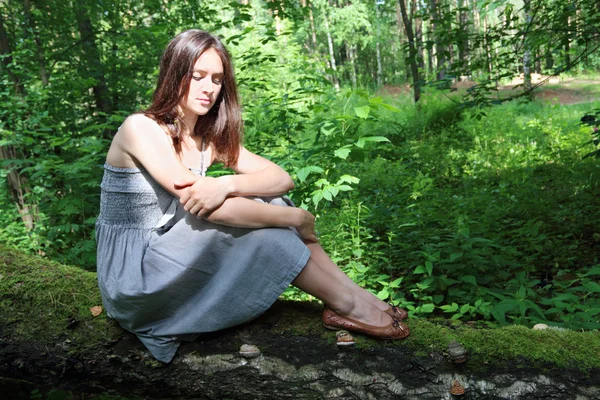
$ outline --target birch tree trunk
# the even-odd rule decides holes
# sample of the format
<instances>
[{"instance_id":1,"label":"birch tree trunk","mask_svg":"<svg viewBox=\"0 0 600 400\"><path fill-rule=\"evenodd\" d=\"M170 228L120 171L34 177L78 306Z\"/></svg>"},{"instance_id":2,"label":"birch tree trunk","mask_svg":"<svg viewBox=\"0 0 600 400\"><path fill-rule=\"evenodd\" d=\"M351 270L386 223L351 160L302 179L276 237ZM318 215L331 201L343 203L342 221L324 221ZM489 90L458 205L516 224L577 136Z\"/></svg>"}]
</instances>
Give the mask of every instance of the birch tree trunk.
<instances>
[{"instance_id":1,"label":"birch tree trunk","mask_svg":"<svg viewBox=\"0 0 600 400\"><path fill-rule=\"evenodd\" d=\"M330 65L333 72L332 75L332 81L335 88L339 90L339 83L337 75L337 69L334 51L333 42L330 29L329 20L327 15L327 11L325 7L323 7L323 15L325 27L326 36L327 36L328 47L330 59Z\"/></svg>"},{"instance_id":2,"label":"birch tree trunk","mask_svg":"<svg viewBox=\"0 0 600 400\"><path fill-rule=\"evenodd\" d=\"M531 72L531 47L526 36L523 40L524 40L523 68L524 84L524 91L528 92L532 89ZM530 0L524 0L525 19L526 25L529 29L529 24L531 23L530 4Z\"/></svg>"}]
</instances>

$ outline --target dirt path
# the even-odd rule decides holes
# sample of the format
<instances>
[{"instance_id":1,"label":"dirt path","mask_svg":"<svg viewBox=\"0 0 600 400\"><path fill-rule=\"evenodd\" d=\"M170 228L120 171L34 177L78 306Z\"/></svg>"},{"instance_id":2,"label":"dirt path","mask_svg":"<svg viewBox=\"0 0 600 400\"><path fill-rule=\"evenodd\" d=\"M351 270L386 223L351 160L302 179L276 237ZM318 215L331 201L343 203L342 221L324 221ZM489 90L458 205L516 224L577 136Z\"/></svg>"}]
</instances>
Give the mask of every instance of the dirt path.
<instances>
[{"instance_id":1,"label":"dirt path","mask_svg":"<svg viewBox=\"0 0 600 400\"><path fill-rule=\"evenodd\" d=\"M535 99L546 103L555 104L573 104L600 101L600 77L597 79L575 78L566 78L552 77L545 83L534 91ZM516 96L523 90L523 81L522 77L517 77L508 84L499 87L499 93L501 98ZM378 91L379 95L396 97L402 95L412 95L412 87L408 84L402 85L386 85ZM453 85L453 88L458 89L459 93L475 85L477 82L467 81L462 81ZM547 77L537 74L532 74L532 83L537 84Z\"/></svg>"}]
</instances>

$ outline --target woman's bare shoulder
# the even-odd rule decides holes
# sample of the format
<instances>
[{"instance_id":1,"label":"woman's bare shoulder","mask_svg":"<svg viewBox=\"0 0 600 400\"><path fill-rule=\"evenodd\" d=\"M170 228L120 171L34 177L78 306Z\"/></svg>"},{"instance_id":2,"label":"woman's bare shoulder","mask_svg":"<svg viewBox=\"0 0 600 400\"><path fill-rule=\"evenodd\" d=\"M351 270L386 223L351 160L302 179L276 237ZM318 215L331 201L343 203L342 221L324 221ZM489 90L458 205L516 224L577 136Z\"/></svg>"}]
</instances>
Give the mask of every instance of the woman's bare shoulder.
<instances>
[{"instance_id":1,"label":"woman's bare shoulder","mask_svg":"<svg viewBox=\"0 0 600 400\"><path fill-rule=\"evenodd\" d=\"M142 113L136 113L127 117L119 129L115 137L118 141L127 143L133 141L135 142L139 140L159 140L161 144L167 142L169 138L167 134L163 129L156 121Z\"/></svg>"}]
</instances>

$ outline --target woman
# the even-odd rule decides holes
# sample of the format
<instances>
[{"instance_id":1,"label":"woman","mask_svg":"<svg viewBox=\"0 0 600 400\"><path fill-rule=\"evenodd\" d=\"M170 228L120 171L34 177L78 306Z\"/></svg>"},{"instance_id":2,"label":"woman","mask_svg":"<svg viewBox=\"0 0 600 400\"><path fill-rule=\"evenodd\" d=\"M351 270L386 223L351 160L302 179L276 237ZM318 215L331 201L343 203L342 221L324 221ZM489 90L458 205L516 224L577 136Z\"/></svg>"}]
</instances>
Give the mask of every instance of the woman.
<instances>
[{"instance_id":1,"label":"woman","mask_svg":"<svg viewBox=\"0 0 600 400\"><path fill-rule=\"evenodd\" d=\"M182 340L193 340L199 333L220 330L255 318L269 307L290 283L322 300L327 305L323 317L324 326L331 329L347 329L386 339L406 338L409 328L398 320L406 318L406 312L386 304L351 281L330 259L317 242L313 216L307 211L292 207L289 200L280 196L294 187L290 176L275 164L246 150L241 143L241 114L230 55L218 38L199 30L190 30L180 34L169 43L162 57L158 82L152 105L145 112L128 117L115 135L107 156L102 187L101 210L97 223L98 261L98 280L106 312L126 329L136 334L158 360L170 362ZM206 169L216 160L235 170L236 175L213 178L204 176Z\"/></svg>"}]
</instances>

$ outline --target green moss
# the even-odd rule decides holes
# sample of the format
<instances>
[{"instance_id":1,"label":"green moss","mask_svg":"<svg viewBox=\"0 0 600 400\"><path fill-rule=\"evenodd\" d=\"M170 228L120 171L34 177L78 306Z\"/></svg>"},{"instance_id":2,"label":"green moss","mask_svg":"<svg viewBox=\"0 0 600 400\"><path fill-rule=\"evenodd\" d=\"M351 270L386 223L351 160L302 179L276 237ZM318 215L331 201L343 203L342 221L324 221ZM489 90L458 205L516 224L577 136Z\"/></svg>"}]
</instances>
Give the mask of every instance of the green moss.
<instances>
[{"instance_id":1,"label":"green moss","mask_svg":"<svg viewBox=\"0 0 600 400\"><path fill-rule=\"evenodd\" d=\"M34 340L40 343L56 342L57 338L64 341L65 346L76 347L80 350L103 341L110 341L119 336L122 332L115 322L107 318L105 312L97 317L92 317L90 307L102 305L95 274L76 267L62 265L39 257L31 256L15 250L0 246L0 323L4 335L17 337L21 340Z\"/></svg>"},{"instance_id":2,"label":"green moss","mask_svg":"<svg viewBox=\"0 0 600 400\"><path fill-rule=\"evenodd\" d=\"M95 274L76 267L66 266L38 257L26 255L18 251L0 247L0 326L5 336L17 337L21 341L34 340L39 343L62 341L65 346L81 351L102 342L116 340L123 332L114 321L108 319L104 313L94 318L90 312L90 307L101 305ZM542 331L535 331L522 326L476 329L467 324L448 324L447 320L430 320L411 318L408 322L412 335L404 341L379 341L355 334L356 347L366 349L378 346L406 346L416 353L425 355L431 352L445 352L449 343L455 339L468 350L469 368L485 367L489 365L506 364L513 366L575 368L585 370L600 368L600 334L596 332L583 332L550 329ZM285 312L277 312L270 328L290 335L320 337L333 345L336 333L322 328L320 316L321 308L313 304L285 302L274 307L285 307ZM255 328L251 323L244 330L264 329L264 325L258 323Z\"/></svg>"},{"instance_id":3,"label":"green moss","mask_svg":"<svg viewBox=\"0 0 600 400\"><path fill-rule=\"evenodd\" d=\"M493 364L506 364L518 366L514 364L515 360L522 360L522 366L533 367L542 367L548 364L552 364L560 368L577 368L585 371L594 368L600 368L600 334L596 332L580 332L569 330L548 329L544 330L533 330L524 326L516 325L495 328L475 329L467 325L455 326L450 327L446 325L421 319L411 319L409 323L412 335L405 343L417 350L424 350L444 352L451 341L455 340L462 344L468 351L469 363L471 367L480 367Z\"/></svg>"}]
</instances>

